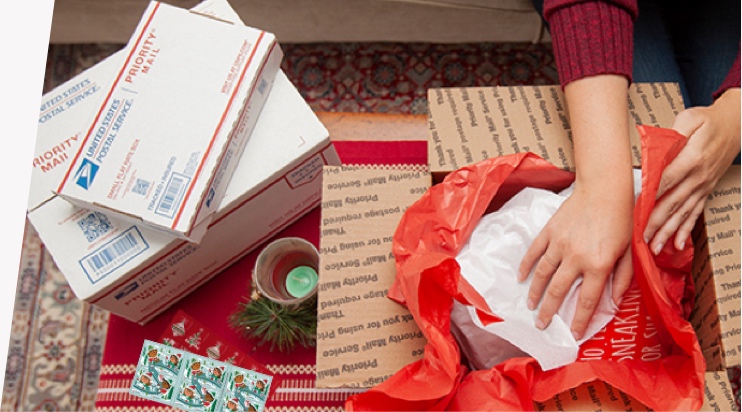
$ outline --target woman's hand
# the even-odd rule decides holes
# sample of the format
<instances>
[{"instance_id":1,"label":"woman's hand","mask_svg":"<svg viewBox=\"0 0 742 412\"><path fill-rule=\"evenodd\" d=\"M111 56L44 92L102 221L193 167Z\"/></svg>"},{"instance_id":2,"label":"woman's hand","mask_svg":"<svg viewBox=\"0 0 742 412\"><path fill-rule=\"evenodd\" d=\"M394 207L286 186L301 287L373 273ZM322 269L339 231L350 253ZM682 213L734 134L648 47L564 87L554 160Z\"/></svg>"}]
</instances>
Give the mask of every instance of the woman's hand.
<instances>
[{"instance_id":1,"label":"woman's hand","mask_svg":"<svg viewBox=\"0 0 742 412\"><path fill-rule=\"evenodd\" d=\"M520 265L519 281L525 280L534 268L534 276L529 290L528 307L534 309L543 298L535 325L542 329L548 326L572 286L580 276L583 280L571 329L576 339L581 339L598 304L610 275L615 269L613 300L617 303L630 284L633 273L628 248L630 241L634 200L632 167L628 125L627 79L617 75L601 75L579 79L564 86L573 137L576 176L574 192L555 213L528 249Z\"/></svg>"},{"instance_id":2,"label":"woman's hand","mask_svg":"<svg viewBox=\"0 0 742 412\"><path fill-rule=\"evenodd\" d=\"M678 114L672 128L688 138L687 144L663 172L658 192L658 201L650 215L644 237L654 254L658 254L670 238L675 235L674 246L679 250L683 249L697 219L703 211L705 200L740 151L740 88L731 88L722 94L711 106L688 109Z\"/></svg>"},{"instance_id":3,"label":"woman's hand","mask_svg":"<svg viewBox=\"0 0 742 412\"><path fill-rule=\"evenodd\" d=\"M574 319L571 328L575 339L581 339L598 304L610 275L614 273L612 298L616 304L620 303L621 297L630 285L633 273L629 246L632 227L633 190L623 193L592 189L576 186L574 192L560 207L534 241L522 261L519 280L524 280L535 264L535 269L529 293L528 308L534 310L543 295L543 301L537 317L536 327L546 327L563 302L565 296L578 278L583 278Z\"/></svg>"}]
</instances>

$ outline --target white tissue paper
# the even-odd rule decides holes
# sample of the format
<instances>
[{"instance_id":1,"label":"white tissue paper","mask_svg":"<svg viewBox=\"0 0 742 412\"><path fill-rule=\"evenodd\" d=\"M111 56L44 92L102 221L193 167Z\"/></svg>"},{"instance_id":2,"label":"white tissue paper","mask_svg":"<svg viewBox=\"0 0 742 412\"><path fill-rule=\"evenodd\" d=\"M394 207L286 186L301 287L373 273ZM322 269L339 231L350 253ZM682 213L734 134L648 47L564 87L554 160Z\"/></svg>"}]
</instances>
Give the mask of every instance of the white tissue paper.
<instances>
[{"instance_id":1,"label":"white tissue paper","mask_svg":"<svg viewBox=\"0 0 742 412\"><path fill-rule=\"evenodd\" d=\"M546 329L540 330L534 326L538 309L531 311L526 305L532 274L522 283L517 282L517 271L525 252L553 214L572 192L573 185L558 194L542 189L526 188L514 196L497 211L483 216L468 241L456 258L461 268L461 274L483 297L493 313L502 318L504 322L492 323L485 327L479 319L474 308L455 302L451 317L452 331L473 369L488 369L510 358L522 356L530 356L537 360L543 370L549 370L574 362L577 358L580 344L589 339L611 321L617 309L611 298L611 278L607 283L596 311L582 339L576 342L570 330L582 279L576 282L568 293L560 309ZM637 196L641 189L641 171L634 170L634 191Z\"/></svg>"}]
</instances>

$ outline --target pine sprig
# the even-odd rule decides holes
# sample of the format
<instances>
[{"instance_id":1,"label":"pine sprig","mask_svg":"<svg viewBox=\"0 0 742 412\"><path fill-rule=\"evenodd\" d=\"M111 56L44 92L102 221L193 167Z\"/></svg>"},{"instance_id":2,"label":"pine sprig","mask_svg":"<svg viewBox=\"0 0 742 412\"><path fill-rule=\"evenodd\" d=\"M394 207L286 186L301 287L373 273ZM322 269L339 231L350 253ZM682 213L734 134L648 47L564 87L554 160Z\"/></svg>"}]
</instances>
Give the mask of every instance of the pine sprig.
<instances>
[{"instance_id":1,"label":"pine sprig","mask_svg":"<svg viewBox=\"0 0 742 412\"><path fill-rule=\"evenodd\" d=\"M270 352L277 348L282 352L290 351L298 344L307 347L314 347L316 343L317 315L317 299L316 295L297 305L281 305L255 293L252 298L240 303L237 311L231 315L229 320L232 327L246 337L259 339L258 346L270 342Z\"/></svg>"}]
</instances>

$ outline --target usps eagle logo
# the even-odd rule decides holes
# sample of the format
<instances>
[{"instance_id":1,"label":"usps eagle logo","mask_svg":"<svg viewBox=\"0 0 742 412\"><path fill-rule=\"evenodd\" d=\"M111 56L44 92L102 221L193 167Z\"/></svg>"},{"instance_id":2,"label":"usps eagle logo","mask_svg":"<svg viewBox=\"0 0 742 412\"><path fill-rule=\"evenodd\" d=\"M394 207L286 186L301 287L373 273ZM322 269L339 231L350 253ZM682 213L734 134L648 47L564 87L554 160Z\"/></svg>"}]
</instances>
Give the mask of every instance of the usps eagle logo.
<instances>
[{"instance_id":1,"label":"usps eagle logo","mask_svg":"<svg viewBox=\"0 0 742 412\"><path fill-rule=\"evenodd\" d=\"M74 178L77 185L81 187L86 190L91 186L96 175L99 169L99 166L87 159L83 159L82 163L75 174Z\"/></svg>"}]
</instances>

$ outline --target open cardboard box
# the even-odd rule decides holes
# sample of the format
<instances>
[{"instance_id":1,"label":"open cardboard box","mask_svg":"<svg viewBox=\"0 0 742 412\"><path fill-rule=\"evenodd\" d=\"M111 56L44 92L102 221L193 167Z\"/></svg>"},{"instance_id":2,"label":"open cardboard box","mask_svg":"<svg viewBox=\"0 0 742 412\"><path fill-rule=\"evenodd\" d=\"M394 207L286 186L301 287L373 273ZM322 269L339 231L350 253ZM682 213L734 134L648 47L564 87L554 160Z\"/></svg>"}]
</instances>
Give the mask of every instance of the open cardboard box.
<instances>
[{"instance_id":1,"label":"open cardboard box","mask_svg":"<svg viewBox=\"0 0 742 412\"><path fill-rule=\"evenodd\" d=\"M434 89L429 92L430 118L429 153L430 173L417 170L414 179L404 180L390 177L412 173L401 168L326 167L324 173L320 249L321 257L318 316L317 387L373 387L407 364L422 357L425 340L407 310L387 298L380 299L381 293L386 294L396 275L390 241L402 213L432 184L456 168L488 157L532 149L559 167L573 170L572 147L562 92L558 86ZM708 202L704 217L711 225L700 225L712 231L697 230L697 260L707 263L694 270L694 278L705 276L707 287L699 290L694 318L704 318L696 326L699 337L710 336L703 343L710 371L720 370L719 361L713 362L723 346L728 353L725 366L739 365L739 318L733 314L739 314L739 167L732 167L713 192L719 194ZM629 96L632 122L670 128L675 116L682 108L682 100L676 84L643 84L632 86ZM642 407L638 402L602 384L586 385L533 408L572 410L597 410L601 409L638 410ZM708 372L707 377L707 405L711 410L727 401L731 392L726 373ZM640 165L638 134L632 134L635 167ZM510 141L508 146L498 145L495 136ZM733 279L712 277L717 272ZM732 348L736 348L737 359L730 357ZM722 209L724 214L714 220L714 215ZM712 237L716 241L703 243L703 239ZM721 336L737 341L724 342Z\"/></svg>"}]
</instances>

